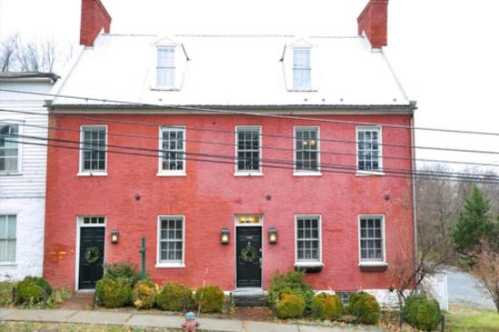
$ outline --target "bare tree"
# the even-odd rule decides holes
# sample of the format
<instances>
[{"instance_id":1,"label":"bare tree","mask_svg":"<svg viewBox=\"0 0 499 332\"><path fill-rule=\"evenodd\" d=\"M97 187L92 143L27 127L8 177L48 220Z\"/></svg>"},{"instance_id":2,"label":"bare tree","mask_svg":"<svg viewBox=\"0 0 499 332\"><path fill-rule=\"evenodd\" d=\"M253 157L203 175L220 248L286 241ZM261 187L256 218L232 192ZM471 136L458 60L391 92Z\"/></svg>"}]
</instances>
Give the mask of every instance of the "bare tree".
<instances>
[{"instance_id":1,"label":"bare tree","mask_svg":"<svg viewBox=\"0 0 499 332\"><path fill-rule=\"evenodd\" d=\"M486 291L492 298L496 307L497 312L499 313L499 250L487 242L489 241L483 241L480 251L475 256L476 258L474 264L471 269L471 273L480 281Z\"/></svg>"},{"instance_id":2,"label":"bare tree","mask_svg":"<svg viewBox=\"0 0 499 332\"><path fill-rule=\"evenodd\" d=\"M0 44L0 70L3 72L11 71L20 72L52 72L56 63L58 53L54 42L48 41L39 43L33 42L23 42L18 35L13 35Z\"/></svg>"},{"instance_id":3,"label":"bare tree","mask_svg":"<svg viewBox=\"0 0 499 332\"><path fill-rule=\"evenodd\" d=\"M12 70L15 60L15 56L17 48L18 42L18 35L13 35L4 41L0 43L0 72L6 72Z\"/></svg>"}]
</instances>

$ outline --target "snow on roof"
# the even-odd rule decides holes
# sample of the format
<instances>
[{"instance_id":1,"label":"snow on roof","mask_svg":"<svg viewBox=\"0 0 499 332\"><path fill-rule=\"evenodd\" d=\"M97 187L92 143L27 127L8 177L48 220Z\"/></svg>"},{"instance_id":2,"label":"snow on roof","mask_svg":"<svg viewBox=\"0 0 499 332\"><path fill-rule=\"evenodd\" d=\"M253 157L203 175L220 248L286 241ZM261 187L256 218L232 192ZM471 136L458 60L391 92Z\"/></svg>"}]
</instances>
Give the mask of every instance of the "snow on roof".
<instances>
[{"instance_id":1,"label":"snow on roof","mask_svg":"<svg viewBox=\"0 0 499 332\"><path fill-rule=\"evenodd\" d=\"M175 35L161 38L155 35L134 35L100 34L93 47L85 48L69 73L54 89L57 94L161 105L236 105L241 106L276 105L409 105L409 101L381 50L372 50L364 37L311 36L302 38L290 35ZM167 91L155 89L156 47L164 43L175 45L178 62L176 72L177 89ZM292 91L292 47L304 43L311 46L312 89L308 91ZM60 97L53 100L53 105L78 104L102 104L103 101L70 99Z\"/></svg>"}]
</instances>

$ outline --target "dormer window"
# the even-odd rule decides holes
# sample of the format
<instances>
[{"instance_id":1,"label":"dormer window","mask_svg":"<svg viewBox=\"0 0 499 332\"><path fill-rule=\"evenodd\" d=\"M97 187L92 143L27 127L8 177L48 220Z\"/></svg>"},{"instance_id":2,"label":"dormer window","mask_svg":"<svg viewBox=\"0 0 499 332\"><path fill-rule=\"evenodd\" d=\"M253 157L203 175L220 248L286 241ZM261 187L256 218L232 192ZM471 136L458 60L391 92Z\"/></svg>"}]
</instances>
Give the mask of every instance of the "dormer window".
<instances>
[{"instance_id":1,"label":"dormer window","mask_svg":"<svg viewBox=\"0 0 499 332\"><path fill-rule=\"evenodd\" d=\"M175 88L175 73L176 69L175 64L175 46L162 46L157 48L156 85L161 88Z\"/></svg>"},{"instance_id":2,"label":"dormer window","mask_svg":"<svg viewBox=\"0 0 499 332\"><path fill-rule=\"evenodd\" d=\"M308 47L294 47L293 50L293 90L311 90L311 75L310 54L311 49Z\"/></svg>"}]
</instances>

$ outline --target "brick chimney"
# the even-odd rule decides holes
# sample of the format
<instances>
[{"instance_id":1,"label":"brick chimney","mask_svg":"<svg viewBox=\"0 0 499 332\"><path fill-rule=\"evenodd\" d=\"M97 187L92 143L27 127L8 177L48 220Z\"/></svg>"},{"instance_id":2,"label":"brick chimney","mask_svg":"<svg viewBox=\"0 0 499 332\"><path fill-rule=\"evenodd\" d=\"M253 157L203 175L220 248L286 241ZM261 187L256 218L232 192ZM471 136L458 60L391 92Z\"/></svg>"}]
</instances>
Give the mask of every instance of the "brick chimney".
<instances>
[{"instance_id":1,"label":"brick chimney","mask_svg":"<svg viewBox=\"0 0 499 332\"><path fill-rule=\"evenodd\" d=\"M388 8L388 0L369 0L366 6L357 19L358 23L358 31L359 35L365 34L369 40L372 48L380 48L387 45L387 30Z\"/></svg>"},{"instance_id":2,"label":"brick chimney","mask_svg":"<svg viewBox=\"0 0 499 332\"><path fill-rule=\"evenodd\" d=\"M80 37L80 44L86 46L93 46L95 39L102 29L107 33L110 33L111 17L100 0L82 0L81 18Z\"/></svg>"}]
</instances>

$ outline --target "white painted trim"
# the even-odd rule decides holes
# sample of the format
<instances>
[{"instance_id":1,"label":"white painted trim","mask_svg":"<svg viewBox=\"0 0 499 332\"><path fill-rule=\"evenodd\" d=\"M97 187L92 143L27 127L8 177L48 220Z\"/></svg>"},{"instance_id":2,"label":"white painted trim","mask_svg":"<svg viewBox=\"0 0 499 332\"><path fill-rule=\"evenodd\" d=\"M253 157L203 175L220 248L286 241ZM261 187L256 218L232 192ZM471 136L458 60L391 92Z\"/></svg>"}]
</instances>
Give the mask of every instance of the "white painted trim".
<instances>
[{"instance_id":1,"label":"white painted trim","mask_svg":"<svg viewBox=\"0 0 499 332\"><path fill-rule=\"evenodd\" d=\"M386 219L384 214L358 214L357 228L358 232L357 231L358 239L357 238L358 246L358 266L388 266L386 255L386 233L385 229ZM381 226L382 234L383 257L383 261L362 261L361 256L361 228L360 223L362 218L381 218L382 228Z\"/></svg>"},{"instance_id":2,"label":"white painted trim","mask_svg":"<svg viewBox=\"0 0 499 332\"><path fill-rule=\"evenodd\" d=\"M234 241L233 239L234 247L234 256L235 266L234 264L235 289L244 289L248 288L261 289L263 290L264 273L264 238L265 240L264 233L264 215L260 214L243 213L241 214L235 214L233 218L234 220ZM240 227L260 227L261 229L261 278L260 282L261 286L259 287L238 287L237 282L237 259L238 261L237 252L237 229ZM252 215L259 216L260 223L256 224L240 224L238 217L245 215Z\"/></svg>"},{"instance_id":3,"label":"white painted trim","mask_svg":"<svg viewBox=\"0 0 499 332\"><path fill-rule=\"evenodd\" d=\"M107 217L100 215L80 215L76 217L76 248L75 253L76 251L75 260L75 291L79 292L82 291L91 291L91 289L87 289L81 290L79 288L79 271L80 265L79 267L80 251L80 227L104 227L104 250L103 265L106 261L107 252L106 247L107 242L106 241L107 233L106 231ZM82 219L87 217L104 217L104 224L84 224Z\"/></svg>"},{"instance_id":4,"label":"white painted trim","mask_svg":"<svg viewBox=\"0 0 499 332\"><path fill-rule=\"evenodd\" d=\"M184 215L159 215L157 218L157 228L156 230L157 234L156 241L157 239L156 248L156 261L155 268L185 268L185 248L186 248L185 244L186 224ZM182 221L182 257L181 262L163 261L160 260L160 233L161 229L160 225L163 218L165 219L170 218L180 218Z\"/></svg>"},{"instance_id":5,"label":"white painted trim","mask_svg":"<svg viewBox=\"0 0 499 332\"><path fill-rule=\"evenodd\" d=\"M320 136L320 126L293 126L293 176L322 176L321 169L321 159ZM298 129L317 129L317 150L318 154L317 159L318 163L318 167L317 171L307 170L297 170L296 167L297 162L296 157L296 133Z\"/></svg>"},{"instance_id":6,"label":"white painted trim","mask_svg":"<svg viewBox=\"0 0 499 332\"><path fill-rule=\"evenodd\" d=\"M359 125L361 126L356 126L355 131L355 136L356 158L356 167L357 173L355 174L361 176L375 175L380 176L384 175L383 166L383 131L381 125ZM359 162L358 139L358 135L359 131L364 130L372 130L374 129L378 130L378 137L379 139L378 143L379 149L378 162L379 168L376 170L359 170Z\"/></svg>"},{"instance_id":7,"label":"white painted trim","mask_svg":"<svg viewBox=\"0 0 499 332\"><path fill-rule=\"evenodd\" d=\"M263 167L262 163L263 153L263 130L261 125L235 125L235 145L234 149L235 151L234 176L263 176ZM238 129L258 129L259 133L259 171L238 171Z\"/></svg>"},{"instance_id":8,"label":"white painted trim","mask_svg":"<svg viewBox=\"0 0 499 332\"><path fill-rule=\"evenodd\" d=\"M79 166L77 176L107 176L108 164L108 126L101 124L97 125L89 124L90 125L85 124L80 126L80 142L79 147L80 145L79 158ZM105 128L105 150L104 148L105 155L105 168L102 172L102 170L92 171L94 170L83 170L83 154L84 150L83 137L83 128Z\"/></svg>"},{"instance_id":9,"label":"white painted trim","mask_svg":"<svg viewBox=\"0 0 499 332\"><path fill-rule=\"evenodd\" d=\"M1 211L0 209L0 216L12 216L12 214L15 218L16 228L15 241L16 239L15 248L15 254L14 261L10 261L2 262L1 261L0 266L13 266L13 267L17 266L17 258L19 250L18 247L19 243L18 234L18 227L20 210L19 212L13 212Z\"/></svg>"},{"instance_id":10,"label":"white painted trim","mask_svg":"<svg viewBox=\"0 0 499 332\"><path fill-rule=\"evenodd\" d=\"M323 246L322 235L322 214L295 214L294 219L294 240L295 266L303 266L301 267L310 266L312 267L317 266L323 266L323 249L322 244ZM319 224L319 260L311 260L307 261L303 260L299 261L298 258L298 251L297 240L298 242L297 223L299 218L318 218Z\"/></svg>"},{"instance_id":11,"label":"white painted trim","mask_svg":"<svg viewBox=\"0 0 499 332\"><path fill-rule=\"evenodd\" d=\"M159 127L158 156L158 169L157 176L187 176L187 160L186 156L187 150L187 131L185 125L163 125ZM161 149L162 151L163 131L166 130L183 131L183 170L162 170L162 154Z\"/></svg>"}]
</instances>

